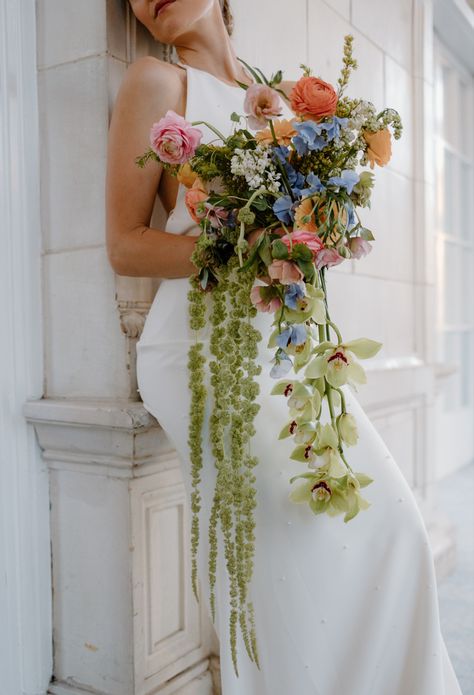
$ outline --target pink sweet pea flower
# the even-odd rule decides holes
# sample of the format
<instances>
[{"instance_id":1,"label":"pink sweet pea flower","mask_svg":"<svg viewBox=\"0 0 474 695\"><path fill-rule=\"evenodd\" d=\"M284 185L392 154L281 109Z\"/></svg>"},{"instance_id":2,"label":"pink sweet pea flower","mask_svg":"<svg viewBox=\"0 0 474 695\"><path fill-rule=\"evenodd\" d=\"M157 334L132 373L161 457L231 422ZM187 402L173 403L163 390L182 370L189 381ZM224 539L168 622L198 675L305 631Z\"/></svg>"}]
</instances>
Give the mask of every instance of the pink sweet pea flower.
<instances>
[{"instance_id":1,"label":"pink sweet pea flower","mask_svg":"<svg viewBox=\"0 0 474 695\"><path fill-rule=\"evenodd\" d=\"M277 311L282 305L281 299L275 295L273 288L264 286L254 285L251 290L250 297L252 303L258 311L273 313Z\"/></svg>"},{"instance_id":2,"label":"pink sweet pea flower","mask_svg":"<svg viewBox=\"0 0 474 695\"><path fill-rule=\"evenodd\" d=\"M371 244L366 240L359 237L352 237L349 242L349 248L353 258L359 259L367 255L372 249Z\"/></svg>"},{"instance_id":3,"label":"pink sweet pea flower","mask_svg":"<svg viewBox=\"0 0 474 695\"><path fill-rule=\"evenodd\" d=\"M292 244L301 243L306 245L313 253L313 261L316 256L324 247L324 245L318 235L313 232L302 230L298 230L281 237L281 241L286 245L289 251L291 250L290 239Z\"/></svg>"},{"instance_id":4,"label":"pink sweet pea flower","mask_svg":"<svg viewBox=\"0 0 474 695\"><path fill-rule=\"evenodd\" d=\"M150 133L150 143L153 150L158 156L161 161L171 164L182 164L188 161L194 154L196 149L200 143L202 136L201 130L192 126L190 122L186 121L183 117L171 110L168 110L165 116L157 122L153 124Z\"/></svg>"},{"instance_id":5,"label":"pink sweet pea flower","mask_svg":"<svg viewBox=\"0 0 474 695\"><path fill-rule=\"evenodd\" d=\"M319 271L323 266L329 267L337 265L343 261L344 257L340 255L336 249L333 247L331 248L324 248L317 254L316 259L316 266Z\"/></svg>"},{"instance_id":6,"label":"pink sweet pea flower","mask_svg":"<svg viewBox=\"0 0 474 695\"><path fill-rule=\"evenodd\" d=\"M290 284L304 279L304 274L294 262L279 259L275 259L267 268L270 279L279 281L282 284Z\"/></svg>"},{"instance_id":7,"label":"pink sweet pea flower","mask_svg":"<svg viewBox=\"0 0 474 695\"><path fill-rule=\"evenodd\" d=\"M248 117L248 123L250 127L255 130L259 129L267 125L267 120L280 115L282 110L282 105L280 97L276 91L270 87L264 84L253 84L247 88L244 103L244 110Z\"/></svg>"}]
</instances>

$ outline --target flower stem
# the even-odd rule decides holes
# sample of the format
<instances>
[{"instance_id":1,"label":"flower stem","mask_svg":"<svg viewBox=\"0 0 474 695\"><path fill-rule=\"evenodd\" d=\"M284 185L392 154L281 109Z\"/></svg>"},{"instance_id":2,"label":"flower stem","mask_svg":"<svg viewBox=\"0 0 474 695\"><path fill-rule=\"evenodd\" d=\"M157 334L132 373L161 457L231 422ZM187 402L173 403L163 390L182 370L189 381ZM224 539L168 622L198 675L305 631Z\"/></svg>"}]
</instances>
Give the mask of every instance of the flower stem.
<instances>
[{"instance_id":1,"label":"flower stem","mask_svg":"<svg viewBox=\"0 0 474 695\"><path fill-rule=\"evenodd\" d=\"M216 128L212 125L205 121L197 121L191 123L192 126L203 125L205 125L211 130L224 142L226 142L227 138Z\"/></svg>"},{"instance_id":2,"label":"flower stem","mask_svg":"<svg viewBox=\"0 0 474 695\"><path fill-rule=\"evenodd\" d=\"M285 185L287 192L294 202L295 199L285 168L279 158L277 156L277 165L282 175L283 181ZM278 139L277 141L272 119L269 120L269 125L273 140L273 144L277 147L279 146Z\"/></svg>"}]
</instances>

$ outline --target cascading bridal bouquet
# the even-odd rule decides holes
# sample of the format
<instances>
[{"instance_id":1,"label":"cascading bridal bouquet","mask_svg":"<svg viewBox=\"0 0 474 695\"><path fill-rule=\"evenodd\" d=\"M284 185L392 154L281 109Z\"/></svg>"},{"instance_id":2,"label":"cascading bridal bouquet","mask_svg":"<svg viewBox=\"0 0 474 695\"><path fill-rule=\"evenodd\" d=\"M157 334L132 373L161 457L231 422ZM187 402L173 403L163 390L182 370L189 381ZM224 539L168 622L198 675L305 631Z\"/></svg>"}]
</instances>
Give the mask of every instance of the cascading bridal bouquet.
<instances>
[{"instance_id":1,"label":"cascading bridal bouquet","mask_svg":"<svg viewBox=\"0 0 474 695\"><path fill-rule=\"evenodd\" d=\"M190 425L188 442L192 467L192 585L197 601L197 555L199 539L200 476L203 463L202 436L206 395L204 381L206 357L198 334L208 320L211 324L210 350L213 357L209 364L214 404L209 425L211 446L217 470L213 504L209 521L209 570L211 610L214 621L218 521L222 530L230 587L230 636L233 665L237 675L236 632L238 622L248 655L259 668L253 606L247 594L253 570L256 493L253 469L259 462L249 448L255 431L253 421L260 407L255 401L260 389L255 379L262 367L255 363L262 334L251 322L259 310L275 315L267 346L275 349L270 375L279 380L270 393L286 397L289 417L278 438L293 437L295 446L290 458L307 465L307 470L289 480L301 479L288 495L294 503L307 503L314 514L344 515L345 523L371 504L359 494L373 479L351 469L344 448L357 444L358 435L355 419L347 409L342 386L365 383L366 375L358 360L376 355L382 344L366 337L345 341L329 314L325 276L327 269L347 259L360 259L370 251L374 236L360 221L357 208L369 207L375 175L358 167L385 165L391 157L391 127L396 140L403 129L398 113L391 108L378 112L370 101L343 96L352 69L358 67L352 55L352 35L345 36L343 64L337 90L302 64L303 74L288 96L294 119L281 119L282 71L267 79L261 71L244 63L256 82L249 86L239 83L246 91L242 114L233 113L230 117L235 125L229 138L205 121L190 123L171 110L151 128L149 150L136 161L142 168L150 160L160 161L188 189L185 198L190 216L202 229L191 258L199 272L190 277L189 320L197 339L189 348ZM207 125L216 135L216 140L202 145L200 125ZM323 400L328 405L329 422L321 422Z\"/></svg>"}]
</instances>

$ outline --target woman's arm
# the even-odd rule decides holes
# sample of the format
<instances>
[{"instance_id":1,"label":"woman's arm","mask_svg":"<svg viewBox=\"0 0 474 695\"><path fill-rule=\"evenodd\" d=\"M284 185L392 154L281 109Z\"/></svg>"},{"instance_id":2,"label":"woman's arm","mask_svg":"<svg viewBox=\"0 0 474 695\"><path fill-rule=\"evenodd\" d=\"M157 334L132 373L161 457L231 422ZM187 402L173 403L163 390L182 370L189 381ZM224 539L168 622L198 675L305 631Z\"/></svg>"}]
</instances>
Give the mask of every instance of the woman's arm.
<instances>
[{"instance_id":1,"label":"woman's arm","mask_svg":"<svg viewBox=\"0 0 474 695\"><path fill-rule=\"evenodd\" d=\"M141 169L135 164L135 159L149 147L149 133L152 123L160 119L169 108L184 115L185 102L183 84L175 68L154 58L149 57L139 59L128 68L119 91L113 111L109 132L106 184L106 245L109 261L116 274L129 276L169 278L188 277L197 270L190 259L197 237L176 235L149 226L156 195L163 171L162 165L154 162Z\"/></svg>"}]
</instances>

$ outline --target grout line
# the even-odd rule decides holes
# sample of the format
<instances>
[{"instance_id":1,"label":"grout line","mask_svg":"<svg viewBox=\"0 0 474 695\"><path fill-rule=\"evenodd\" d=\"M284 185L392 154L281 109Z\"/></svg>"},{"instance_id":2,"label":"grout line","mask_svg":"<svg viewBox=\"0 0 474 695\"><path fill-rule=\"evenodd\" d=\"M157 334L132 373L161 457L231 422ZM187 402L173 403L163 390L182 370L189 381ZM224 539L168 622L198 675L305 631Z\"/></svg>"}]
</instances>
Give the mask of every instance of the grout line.
<instances>
[{"instance_id":1,"label":"grout line","mask_svg":"<svg viewBox=\"0 0 474 695\"><path fill-rule=\"evenodd\" d=\"M105 248L105 243L95 244L87 245L79 247L67 247L56 249L49 249L41 251L41 256L45 257L50 256L67 253L87 250L91 250Z\"/></svg>"}]
</instances>

